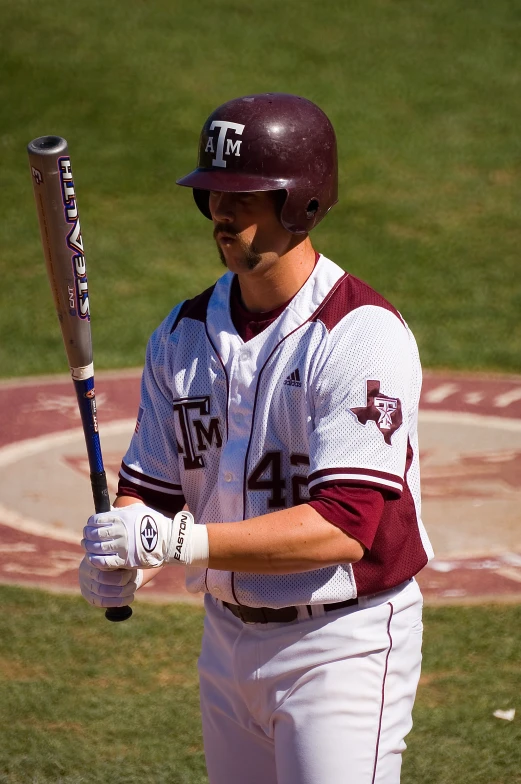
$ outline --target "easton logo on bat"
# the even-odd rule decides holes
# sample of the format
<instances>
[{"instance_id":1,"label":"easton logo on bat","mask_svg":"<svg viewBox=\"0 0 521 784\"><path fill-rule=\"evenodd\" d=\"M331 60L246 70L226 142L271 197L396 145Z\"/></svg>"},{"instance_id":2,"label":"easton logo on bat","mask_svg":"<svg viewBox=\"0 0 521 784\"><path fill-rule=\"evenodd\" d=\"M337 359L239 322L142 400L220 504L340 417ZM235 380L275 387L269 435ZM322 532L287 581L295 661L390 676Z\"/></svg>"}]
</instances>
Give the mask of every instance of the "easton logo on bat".
<instances>
[{"instance_id":1,"label":"easton logo on bat","mask_svg":"<svg viewBox=\"0 0 521 784\"><path fill-rule=\"evenodd\" d=\"M80 318L90 320L88 286L82 237L72 173L70 157L60 157L58 160L65 220L73 226L67 237L67 244L73 254L72 263L76 288L76 300L78 306L74 314L74 309L70 307L71 315L77 314Z\"/></svg>"},{"instance_id":2,"label":"easton logo on bat","mask_svg":"<svg viewBox=\"0 0 521 784\"><path fill-rule=\"evenodd\" d=\"M96 401L94 393L94 388L92 391L92 397L90 398L90 402L92 422L92 426L95 433L98 433L99 430L97 416L97 410ZM90 395L85 395L88 397Z\"/></svg>"},{"instance_id":3,"label":"easton logo on bat","mask_svg":"<svg viewBox=\"0 0 521 784\"><path fill-rule=\"evenodd\" d=\"M33 166L32 165L31 170L32 175L35 180L35 182L39 185L43 183L43 176L40 170Z\"/></svg>"}]
</instances>

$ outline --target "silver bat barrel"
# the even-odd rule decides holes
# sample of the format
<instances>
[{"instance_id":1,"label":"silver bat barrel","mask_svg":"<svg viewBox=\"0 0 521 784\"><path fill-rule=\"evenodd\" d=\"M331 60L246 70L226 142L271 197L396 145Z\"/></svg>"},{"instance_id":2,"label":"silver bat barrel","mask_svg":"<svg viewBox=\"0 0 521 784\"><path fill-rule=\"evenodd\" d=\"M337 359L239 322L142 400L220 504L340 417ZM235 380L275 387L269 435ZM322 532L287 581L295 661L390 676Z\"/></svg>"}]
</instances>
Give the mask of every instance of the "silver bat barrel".
<instances>
[{"instance_id":1,"label":"silver bat barrel","mask_svg":"<svg viewBox=\"0 0 521 784\"><path fill-rule=\"evenodd\" d=\"M66 140L57 136L45 136L33 140L28 146L29 159L37 207L43 250L54 301L73 378L86 378L91 371L92 355L89 297L84 250L72 169Z\"/></svg>"}]
</instances>

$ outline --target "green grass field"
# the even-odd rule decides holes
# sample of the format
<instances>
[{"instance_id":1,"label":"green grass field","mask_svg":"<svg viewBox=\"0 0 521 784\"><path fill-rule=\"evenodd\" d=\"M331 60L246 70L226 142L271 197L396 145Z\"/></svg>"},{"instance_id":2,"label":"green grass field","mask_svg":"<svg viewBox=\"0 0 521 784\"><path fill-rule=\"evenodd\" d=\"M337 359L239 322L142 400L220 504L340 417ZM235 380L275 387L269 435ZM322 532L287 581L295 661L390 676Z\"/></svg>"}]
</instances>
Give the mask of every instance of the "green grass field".
<instances>
[{"instance_id":1,"label":"green grass field","mask_svg":"<svg viewBox=\"0 0 521 784\"><path fill-rule=\"evenodd\" d=\"M55 0L3 2L0 32L0 192L2 220L0 255L0 375L6 376L64 370L65 361L43 264L25 148L30 139L50 132L68 138L76 180L88 264L97 368L141 365L148 334L178 300L199 292L221 274L208 224L196 211L189 192L173 185L176 178L193 168L201 123L216 105L236 95L268 90L300 93L319 103L333 120L338 134L341 176L341 201L314 235L316 246L354 274L370 282L400 308L417 336L425 366L521 371L520 285L521 209L521 101L521 9L516 0L438 0L363 0L316 3L311 0L263 0L253 5L240 0L165 0L112 2L96 0L67 9Z\"/></svg>"},{"instance_id":2,"label":"green grass field","mask_svg":"<svg viewBox=\"0 0 521 784\"><path fill-rule=\"evenodd\" d=\"M206 781L199 720L196 665L203 615L201 608L184 605L156 606L139 604L131 621L113 626L81 599L0 586L0 727L0 783L7 784L201 784ZM521 693L521 607L491 606L483 608L427 608L423 674L414 713L415 724L404 759L403 784L520 784L521 729L519 697ZM517 707L519 716L511 723L492 717L495 709Z\"/></svg>"}]
</instances>

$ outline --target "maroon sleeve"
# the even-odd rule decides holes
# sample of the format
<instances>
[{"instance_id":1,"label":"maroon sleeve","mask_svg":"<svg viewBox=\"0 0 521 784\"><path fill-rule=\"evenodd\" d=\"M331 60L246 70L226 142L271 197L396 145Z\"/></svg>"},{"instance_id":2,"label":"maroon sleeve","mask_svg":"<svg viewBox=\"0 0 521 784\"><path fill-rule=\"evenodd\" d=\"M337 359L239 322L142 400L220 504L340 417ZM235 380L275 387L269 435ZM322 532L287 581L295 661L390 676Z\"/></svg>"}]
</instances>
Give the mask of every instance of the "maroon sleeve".
<instances>
[{"instance_id":1,"label":"maroon sleeve","mask_svg":"<svg viewBox=\"0 0 521 784\"><path fill-rule=\"evenodd\" d=\"M325 519L343 530L362 544L365 548L370 549L373 543L382 514L386 500L384 492L367 486L354 486L337 485L319 488L314 493L311 489L309 504Z\"/></svg>"},{"instance_id":2,"label":"maroon sleeve","mask_svg":"<svg viewBox=\"0 0 521 784\"><path fill-rule=\"evenodd\" d=\"M182 510L185 504L185 499L183 495L179 494L166 496L163 492L159 492L155 490L136 486L124 478L120 474L118 485L117 498L124 496L134 498L148 506L172 518L178 512Z\"/></svg>"}]
</instances>

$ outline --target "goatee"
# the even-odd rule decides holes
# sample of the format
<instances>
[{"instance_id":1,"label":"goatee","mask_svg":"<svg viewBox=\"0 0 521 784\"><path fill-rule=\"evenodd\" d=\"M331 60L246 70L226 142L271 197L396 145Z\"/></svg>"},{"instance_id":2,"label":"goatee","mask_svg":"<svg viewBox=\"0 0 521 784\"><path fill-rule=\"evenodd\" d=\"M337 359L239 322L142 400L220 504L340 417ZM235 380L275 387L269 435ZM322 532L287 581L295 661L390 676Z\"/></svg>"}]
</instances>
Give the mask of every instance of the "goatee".
<instances>
[{"instance_id":1,"label":"goatee","mask_svg":"<svg viewBox=\"0 0 521 784\"><path fill-rule=\"evenodd\" d=\"M262 259L261 255L254 250L253 246L248 246L245 242L236 236L236 241L239 245L243 255L243 262L247 269L250 271L256 268ZM219 243L217 243L217 248L222 264L226 267L228 266L225 255Z\"/></svg>"}]
</instances>

